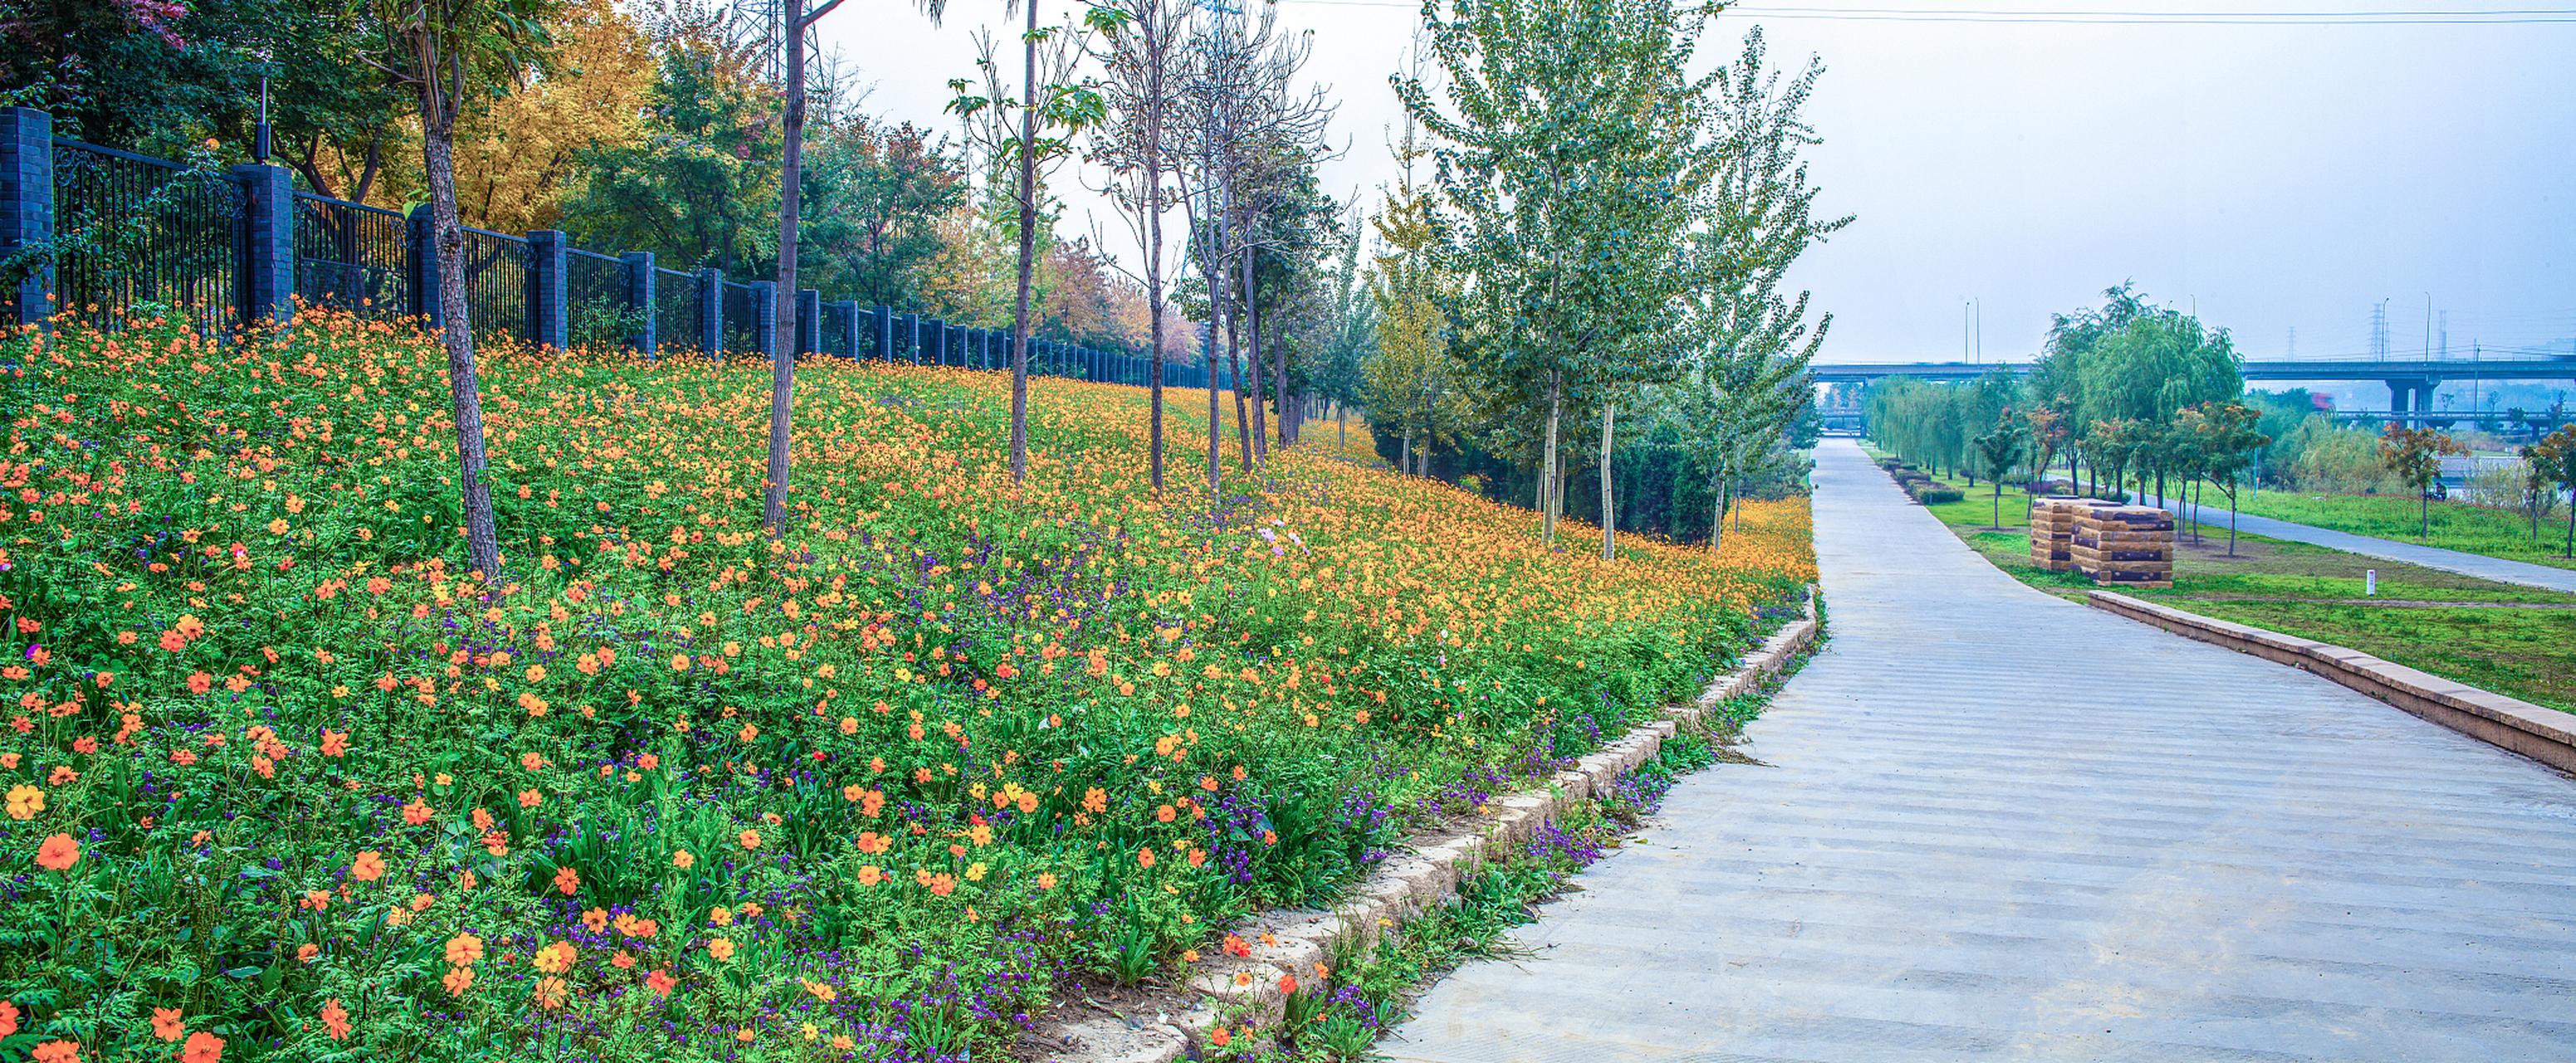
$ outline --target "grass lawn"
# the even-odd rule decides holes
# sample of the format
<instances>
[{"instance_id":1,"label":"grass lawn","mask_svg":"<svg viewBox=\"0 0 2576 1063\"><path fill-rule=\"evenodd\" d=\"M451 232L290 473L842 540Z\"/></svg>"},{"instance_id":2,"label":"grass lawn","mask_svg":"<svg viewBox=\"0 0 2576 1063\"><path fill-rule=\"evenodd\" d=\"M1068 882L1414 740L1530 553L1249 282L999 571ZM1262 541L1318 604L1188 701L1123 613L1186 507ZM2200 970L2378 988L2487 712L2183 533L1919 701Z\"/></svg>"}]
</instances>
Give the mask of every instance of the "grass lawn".
<instances>
[{"instance_id":1,"label":"grass lawn","mask_svg":"<svg viewBox=\"0 0 2576 1063\"><path fill-rule=\"evenodd\" d=\"M2430 536L2416 534L2422 525L2416 500L2389 496L2317 496L2295 492L2266 490L2244 500L2241 509L2245 513L2356 534L2562 568L2576 568L2563 552L2566 533L2563 508L2557 520L2541 522L2537 540L2527 518L2458 501L2429 502Z\"/></svg>"},{"instance_id":2,"label":"grass lawn","mask_svg":"<svg viewBox=\"0 0 2576 1063\"><path fill-rule=\"evenodd\" d=\"M2240 534L2231 558L2223 525L2204 525L2198 542L2185 524L2178 537L2174 589L2123 592L2207 615L2352 648L2421 670L2561 710L2576 712L2576 596L2445 572L2298 543ZM1943 481L1970 492L1968 500L1929 507L1955 534L2005 572L2031 586L2078 601L2094 584L2079 575L2038 569L2028 562L2028 493L2005 487L2001 497L2002 530L1993 529L1993 486L1956 478ZM2364 597L2365 572L2377 571L2377 596Z\"/></svg>"}]
</instances>

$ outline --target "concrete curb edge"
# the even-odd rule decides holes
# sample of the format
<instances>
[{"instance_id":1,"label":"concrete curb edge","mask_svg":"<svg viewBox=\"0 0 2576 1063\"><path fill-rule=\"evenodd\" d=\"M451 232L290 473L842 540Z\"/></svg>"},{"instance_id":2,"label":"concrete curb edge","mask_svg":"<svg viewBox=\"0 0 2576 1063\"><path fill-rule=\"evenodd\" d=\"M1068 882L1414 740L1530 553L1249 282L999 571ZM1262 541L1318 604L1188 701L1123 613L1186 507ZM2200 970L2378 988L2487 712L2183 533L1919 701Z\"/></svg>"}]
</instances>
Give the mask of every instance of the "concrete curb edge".
<instances>
[{"instance_id":1,"label":"concrete curb edge","mask_svg":"<svg viewBox=\"0 0 2576 1063\"><path fill-rule=\"evenodd\" d=\"M1346 942L1367 943L1383 927L1440 902L1492 857L1527 842L1540 826L1655 756L1681 723L1694 721L1721 701L1756 688L1812 643L1819 628L1810 584L1802 617L1771 635L1734 670L1714 681L1690 703L1673 706L1552 778L1550 786L1496 798L1471 834L1415 838L1412 854L1389 861L1355 886L1347 901L1327 911L1284 909L1259 913L1236 931L1252 946L1248 959L1221 955L1201 962L1186 984L1195 998L1189 1010L1152 1024L1135 1024L1116 1016L1100 1016L1042 1026L1037 1040L1060 1048L1037 1057L1055 1063L1170 1063L1193 1055L1189 1048L1207 1037L1224 1005L1249 1005L1262 1022L1275 1021L1283 1008L1282 976L1306 972ZM1249 974L1249 984L1237 986L1237 974Z\"/></svg>"},{"instance_id":2,"label":"concrete curb edge","mask_svg":"<svg viewBox=\"0 0 2576 1063\"><path fill-rule=\"evenodd\" d=\"M2346 648L2205 616L2111 592L2089 591L2086 604L2173 633L2308 671L2427 720L2564 771L2576 772L2576 716L2449 680Z\"/></svg>"}]
</instances>

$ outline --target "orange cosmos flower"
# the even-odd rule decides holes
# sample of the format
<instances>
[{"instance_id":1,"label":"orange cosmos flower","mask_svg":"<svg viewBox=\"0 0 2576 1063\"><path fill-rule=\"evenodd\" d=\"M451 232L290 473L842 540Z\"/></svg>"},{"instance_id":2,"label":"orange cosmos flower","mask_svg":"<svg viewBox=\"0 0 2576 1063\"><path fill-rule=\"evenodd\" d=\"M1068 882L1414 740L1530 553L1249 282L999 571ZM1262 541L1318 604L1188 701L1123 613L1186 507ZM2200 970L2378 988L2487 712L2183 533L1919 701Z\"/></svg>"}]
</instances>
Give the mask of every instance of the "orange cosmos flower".
<instances>
[{"instance_id":1,"label":"orange cosmos flower","mask_svg":"<svg viewBox=\"0 0 2576 1063\"><path fill-rule=\"evenodd\" d=\"M520 791L517 796L518 803L524 808L534 808L542 803L542 794L537 790L532 788Z\"/></svg>"},{"instance_id":2,"label":"orange cosmos flower","mask_svg":"<svg viewBox=\"0 0 2576 1063\"><path fill-rule=\"evenodd\" d=\"M77 1042L62 1040L56 1040L37 1045L32 1051L31 1060L35 1063L80 1063L80 1054Z\"/></svg>"},{"instance_id":3,"label":"orange cosmos flower","mask_svg":"<svg viewBox=\"0 0 2576 1063\"><path fill-rule=\"evenodd\" d=\"M718 906L711 909L708 917L711 925L720 926L730 926L733 922L733 915L729 908Z\"/></svg>"},{"instance_id":4,"label":"orange cosmos flower","mask_svg":"<svg viewBox=\"0 0 2576 1063\"><path fill-rule=\"evenodd\" d=\"M716 937L709 940L706 947L708 952L720 961L729 961L735 951L734 943L728 938Z\"/></svg>"},{"instance_id":5,"label":"orange cosmos flower","mask_svg":"<svg viewBox=\"0 0 2576 1063\"><path fill-rule=\"evenodd\" d=\"M348 1019L348 1013L337 998L330 998L321 1010L320 1015L324 1022L327 1036L334 1040L346 1040L353 1028Z\"/></svg>"},{"instance_id":6,"label":"orange cosmos flower","mask_svg":"<svg viewBox=\"0 0 2576 1063\"><path fill-rule=\"evenodd\" d=\"M17 1032L20 1013L13 1001L0 1000L0 1038L4 1038Z\"/></svg>"},{"instance_id":7,"label":"orange cosmos flower","mask_svg":"<svg viewBox=\"0 0 2576 1063\"><path fill-rule=\"evenodd\" d=\"M572 896L579 888L580 880L578 872L573 867L564 867L559 869L553 880L555 887L565 896Z\"/></svg>"},{"instance_id":8,"label":"orange cosmos flower","mask_svg":"<svg viewBox=\"0 0 2576 1063\"><path fill-rule=\"evenodd\" d=\"M876 865L865 865L858 871L857 880L861 885L873 887L887 879Z\"/></svg>"},{"instance_id":9,"label":"orange cosmos flower","mask_svg":"<svg viewBox=\"0 0 2576 1063\"><path fill-rule=\"evenodd\" d=\"M151 1021L152 1027L155 1036L164 1041L177 1041L186 1034L181 1008L161 1008L155 1007Z\"/></svg>"},{"instance_id":10,"label":"orange cosmos flower","mask_svg":"<svg viewBox=\"0 0 2576 1063\"><path fill-rule=\"evenodd\" d=\"M684 870L693 867L696 858L688 850L677 850L672 858L672 862L675 867Z\"/></svg>"},{"instance_id":11,"label":"orange cosmos flower","mask_svg":"<svg viewBox=\"0 0 2576 1063\"><path fill-rule=\"evenodd\" d=\"M386 872L386 865L379 852L370 850L358 852L351 868L351 876L358 881L371 882L381 879Z\"/></svg>"},{"instance_id":12,"label":"orange cosmos flower","mask_svg":"<svg viewBox=\"0 0 2576 1063\"><path fill-rule=\"evenodd\" d=\"M943 872L933 875L930 885L930 890L934 895L945 896L949 895L954 891L955 880L950 874Z\"/></svg>"},{"instance_id":13,"label":"orange cosmos flower","mask_svg":"<svg viewBox=\"0 0 2576 1063\"><path fill-rule=\"evenodd\" d=\"M676 980L668 973L667 969L657 969L648 975L645 982L648 989L659 996L668 996L676 985Z\"/></svg>"},{"instance_id":14,"label":"orange cosmos flower","mask_svg":"<svg viewBox=\"0 0 2576 1063\"><path fill-rule=\"evenodd\" d=\"M563 1006L568 996L568 989L563 978L550 976L539 978L534 987L533 998L541 1009L552 1010Z\"/></svg>"},{"instance_id":15,"label":"orange cosmos flower","mask_svg":"<svg viewBox=\"0 0 2576 1063\"><path fill-rule=\"evenodd\" d=\"M402 811L405 824L417 826L429 822L434 816L434 809L418 799L403 806Z\"/></svg>"},{"instance_id":16,"label":"orange cosmos flower","mask_svg":"<svg viewBox=\"0 0 2576 1063\"><path fill-rule=\"evenodd\" d=\"M81 856L81 846L68 833L57 833L47 838L40 846L37 858L38 865L48 870L66 871L77 863Z\"/></svg>"},{"instance_id":17,"label":"orange cosmos flower","mask_svg":"<svg viewBox=\"0 0 2576 1063\"><path fill-rule=\"evenodd\" d=\"M204 1031L200 1031L190 1035L182 1047L180 1063L219 1063L226 1041Z\"/></svg>"},{"instance_id":18,"label":"orange cosmos flower","mask_svg":"<svg viewBox=\"0 0 2576 1063\"><path fill-rule=\"evenodd\" d=\"M595 933L601 932L608 926L609 916L605 909L593 908L584 911L581 916L581 920L586 927Z\"/></svg>"},{"instance_id":19,"label":"orange cosmos flower","mask_svg":"<svg viewBox=\"0 0 2576 1063\"><path fill-rule=\"evenodd\" d=\"M474 979L473 969L469 967L457 967L450 970L442 979L442 984L452 995L461 996L472 983Z\"/></svg>"},{"instance_id":20,"label":"orange cosmos flower","mask_svg":"<svg viewBox=\"0 0 2576 1063\"><path fill-rule=\"evenodd\" d=\"M758 832L754 830L746 829L739 835L738 840L742 847L748 850L756 850L761 844L761 838Z\"/></svg>"},{"instance_id":21,"label":"orange cosmos flower","mask_svg":"<svg viewBox=\"0 0 2576 1063\"><path fill-rule=\"evenodd\" d=\"M1155 865L1155 856L1151 848L1147 847L1138 850L1138 862L1141 868L1150 869Z\"/></svg>"},{"instance_id":22,"label":"orange cosmos flower","mask_svg":"<svg viewBox=\"0 0 2576 1063\"><path fill-rule=\"evenodd\" d=\"M575 961L575 948L568 941L559 941L538 950L532 963L542 972L549 974L560 974L568 970Z\"/></svg>"},{"instance_id":23,"label":"orange cosmos flower","mask_svg":"<svg viewBox=\"0 0 2576 1063\"><path fill-rule=\"evenodd\" d=\"M483 941L472 933L460 933L445 943L444 954L446 961L453 966L463 967L474 963L484 955Z\"/></svg>"}]
</instances>

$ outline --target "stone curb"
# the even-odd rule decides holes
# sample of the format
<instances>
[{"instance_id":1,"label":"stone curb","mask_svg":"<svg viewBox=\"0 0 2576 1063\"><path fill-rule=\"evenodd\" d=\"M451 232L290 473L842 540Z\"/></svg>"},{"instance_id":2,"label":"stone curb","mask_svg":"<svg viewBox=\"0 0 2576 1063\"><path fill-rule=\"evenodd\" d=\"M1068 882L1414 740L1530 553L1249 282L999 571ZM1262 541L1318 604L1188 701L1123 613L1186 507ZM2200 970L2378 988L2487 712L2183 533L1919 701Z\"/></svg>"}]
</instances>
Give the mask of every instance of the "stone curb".
<instances>
[{"instance_id":1,"label":"stone curb","mask_svg":"<svg viewBox=\"0 0 2576 1063\"><path fill-rule=\"evenodd\" d=\"M2455 682L2350 649L2205 616L2111 592L2089 591L2088 605L2177 634L2308 671L2443 726L2565 771L2576 772L2576 716Z\"/></svg>"},{"instance_id":2,"label":"stone curb","mask_svg":"<svg viewBox=\"0 0 2576 1063\"><path fill-rule=\"evenodd\" d=\"M1482 822L1463 832L1419 835L1409 840L1411 855L1387 862L1358 884L1345 902L1328 910L1279 909L1258 913L1235 931L1252 945L1249 959L1221 956L1202 962L1186 986L1195 999L1189 1012L1140 1025L1117 1017L1096 1017L1042 1026L1037 1040L1064 1048L1036 1057L1054 1063L1169 1063L1183 1059L1216 1023L1219 1006L1249 1005L1258 1024L1277 1020L1283 1008L1282 977L1291 974L1310 980L1314 967L1346 942L1365 947L1384 928L1440 902L1480 869L1485 860L1527 843L1539 827L1657 755L1663 740L1722 701L1755 688L1811 643L1818 629L1811 585L1803 617L1770 636L1733 671L1715 681L1692 702L1665 710L1657 721L1641 725L1552 778L1550 786L1493 799Z\"/></svg>"}]
</instances>

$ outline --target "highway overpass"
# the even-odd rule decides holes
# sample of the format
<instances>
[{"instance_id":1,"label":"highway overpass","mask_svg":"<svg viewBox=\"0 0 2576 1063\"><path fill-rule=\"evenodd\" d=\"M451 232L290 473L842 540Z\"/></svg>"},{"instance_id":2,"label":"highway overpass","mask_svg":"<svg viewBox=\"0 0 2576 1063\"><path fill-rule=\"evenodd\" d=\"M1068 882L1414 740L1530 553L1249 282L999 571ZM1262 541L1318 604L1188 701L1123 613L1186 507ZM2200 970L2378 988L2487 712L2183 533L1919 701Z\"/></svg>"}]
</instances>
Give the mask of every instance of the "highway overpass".
<instances>
[{"instance_id":1,"label":"highway overpass","mask_svg":"<svg viewBox=\"0 0 2576 1063\"><path fill-rule=\"evenodd\" d=\"M2556 358L2521 358L2373 360L2290 360L2246 361L2240 371L2247 381L2372 380L2385 382L2391 390L2391 412L2427 411L2435 387L2447 380L2576 380L2576 357ZM1999 368L2019 374L2028 372L2028 363L1947 363L1817 364L1810 366L1817 383L1867 383L1893 376L1909 376L1929 381L1969 381Z\"/></svg>"}]
</instances>

